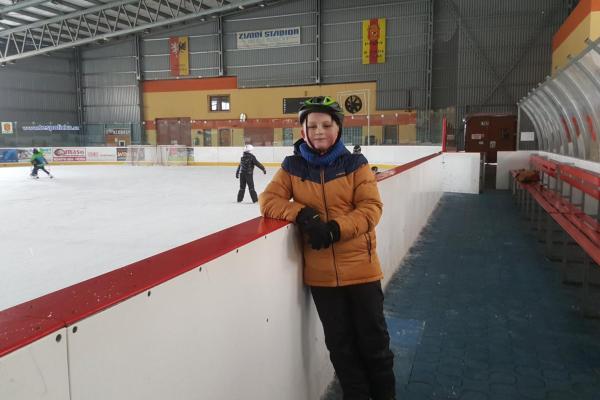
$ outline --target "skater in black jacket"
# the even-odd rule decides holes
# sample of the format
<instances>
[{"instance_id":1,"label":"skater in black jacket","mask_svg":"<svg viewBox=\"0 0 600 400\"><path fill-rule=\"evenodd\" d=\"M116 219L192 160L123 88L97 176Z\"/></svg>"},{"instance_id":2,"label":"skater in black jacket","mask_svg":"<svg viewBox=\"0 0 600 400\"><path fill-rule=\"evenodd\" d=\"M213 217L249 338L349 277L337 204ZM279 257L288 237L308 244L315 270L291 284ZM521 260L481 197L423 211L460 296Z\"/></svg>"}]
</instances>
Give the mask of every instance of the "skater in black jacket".
<instances>
[{"instance_id":1,"label":"skater in black jacket","mask_svg":"<svg viewBox=\"0 0 600 400\"><path fill-rule=\"evenodd\" d=\"M240 179L240 187L237 198L237 202L241 202L244 198L246 185L247 184L253 203L257 203L258 199L257 194L254 188L253 173L255 166L262 170L265 175L266 173L266 169L257 159L252 153L253 147L252 145L246 145L239 165L236 172L236 178Z\"/></svg>"}]
</instances>

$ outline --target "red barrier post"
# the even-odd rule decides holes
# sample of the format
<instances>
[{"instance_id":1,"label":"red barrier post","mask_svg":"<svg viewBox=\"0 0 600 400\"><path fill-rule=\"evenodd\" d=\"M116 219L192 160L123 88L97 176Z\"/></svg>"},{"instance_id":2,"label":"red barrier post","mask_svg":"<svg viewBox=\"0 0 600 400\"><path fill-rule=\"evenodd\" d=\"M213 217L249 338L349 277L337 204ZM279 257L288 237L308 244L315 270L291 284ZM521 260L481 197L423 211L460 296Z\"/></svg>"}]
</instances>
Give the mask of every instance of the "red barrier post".
<instances>
[{"instance_id":1,"label":"red barrier post","mask_svg":"<svg viewBox=\"0 0 600 400\"><path fill-rule=\"evenodd\" d=\"M446 152L447 140L447 121L445 115L442 120L442 152Z\"/></svg>"}]
</instances>

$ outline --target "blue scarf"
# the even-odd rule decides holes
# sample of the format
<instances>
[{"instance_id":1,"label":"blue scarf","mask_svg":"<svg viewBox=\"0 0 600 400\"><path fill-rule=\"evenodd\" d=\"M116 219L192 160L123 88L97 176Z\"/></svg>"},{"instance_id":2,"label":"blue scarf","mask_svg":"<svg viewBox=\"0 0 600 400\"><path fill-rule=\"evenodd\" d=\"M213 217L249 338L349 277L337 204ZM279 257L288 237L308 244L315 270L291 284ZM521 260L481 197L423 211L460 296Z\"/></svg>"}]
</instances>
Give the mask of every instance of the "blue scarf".
<instances>
[{"instance_id":1,"label":"blue scarf","mask_svg":"<svg viewBox=\"0 0 600 400\"><path fill-rule=\"evenodd\" d=\"M325 167L330 165L338 158L347 151L341 139L333 146L329 149L327 153L320 155L310 148L306 142L302 143L299 147L300 153L302 157L309 163L313 165L321 167Z\"/></svg>"}]
</instances>

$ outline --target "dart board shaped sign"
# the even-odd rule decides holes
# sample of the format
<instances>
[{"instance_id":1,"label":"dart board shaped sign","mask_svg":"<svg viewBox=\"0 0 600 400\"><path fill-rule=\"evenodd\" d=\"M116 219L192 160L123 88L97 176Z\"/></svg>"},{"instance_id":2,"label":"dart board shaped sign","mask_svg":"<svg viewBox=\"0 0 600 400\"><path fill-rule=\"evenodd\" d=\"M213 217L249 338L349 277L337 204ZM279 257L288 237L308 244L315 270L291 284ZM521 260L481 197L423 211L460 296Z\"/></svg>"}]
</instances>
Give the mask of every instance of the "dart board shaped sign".
<instances>
[{"instance_id":1,"label":"dart board shaped sign","mask_svg":"<svg viewBox=\"0 0 600 400\"><path fill-rule=\"evenodd\" d=\"M362 101L360 97L356 95L351 95L346 98L346 99L344 103L345 108L349 113L354 114L358 112L362 109L363 104Z\"/></svg>"}]
</instances>

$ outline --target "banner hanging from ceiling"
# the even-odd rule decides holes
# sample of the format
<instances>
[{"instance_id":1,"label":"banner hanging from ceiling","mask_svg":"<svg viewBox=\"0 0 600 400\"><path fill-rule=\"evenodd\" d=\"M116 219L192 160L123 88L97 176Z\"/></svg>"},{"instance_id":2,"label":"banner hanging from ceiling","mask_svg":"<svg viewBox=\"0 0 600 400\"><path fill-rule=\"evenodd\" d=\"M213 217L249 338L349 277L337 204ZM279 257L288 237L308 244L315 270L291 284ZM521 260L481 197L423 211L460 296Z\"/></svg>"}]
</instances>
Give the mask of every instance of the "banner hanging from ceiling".
<instances>
[{"instance_id":1,"label":"banner hanging from ceiling","mask_svg":"<svg viewBox=\"0 0 600 400\"><path fill-rule=\"evenodd\" d=\"M181 36L179 37L169 37L170 63L171 76L185 76L189 75L189 55L188 36Z\"/></svg>"},{"instance_id":2,"label":"banner hanging from ceiling","mask_svg":"<svg viewBox=\"0 0 600 400\"><path fill-rule=\"evenodd\" d=\"M288 28L284 28L264 30L237 32L237 49L250 49L288 46L301 44L301 31L300 27L290 27Z\"/></svg>"},{"instance_id":3,"label":"banner hanging from ceiling","mask_svg":"<svg viewBox=\"0 0 600 400\"><path fill-rule=\"evenodd\" d=\"M379 19L363 20L362 39L363 43L362 50L362 64L374 64L385 63L386 37L386 18L381 18Z\"/></svg>"}]
</instances>

